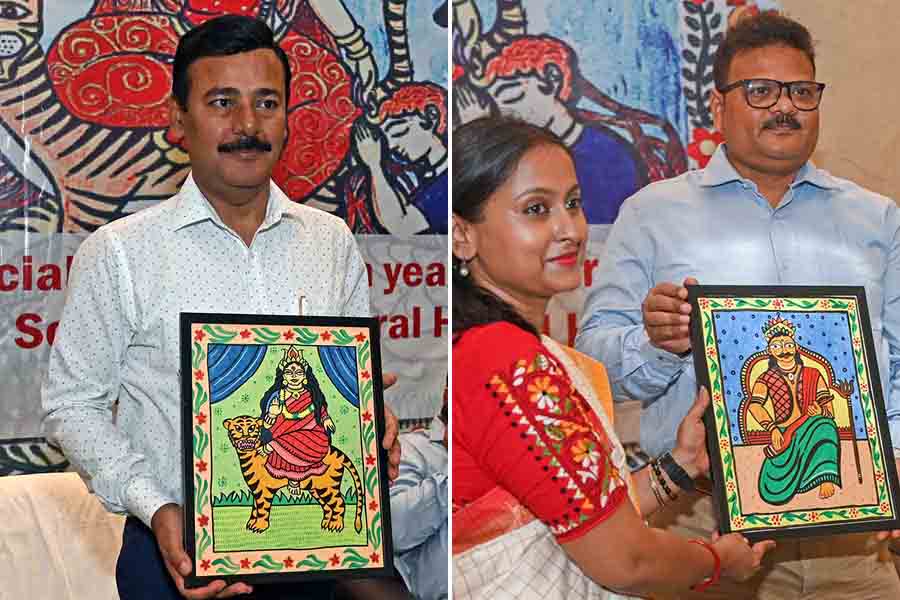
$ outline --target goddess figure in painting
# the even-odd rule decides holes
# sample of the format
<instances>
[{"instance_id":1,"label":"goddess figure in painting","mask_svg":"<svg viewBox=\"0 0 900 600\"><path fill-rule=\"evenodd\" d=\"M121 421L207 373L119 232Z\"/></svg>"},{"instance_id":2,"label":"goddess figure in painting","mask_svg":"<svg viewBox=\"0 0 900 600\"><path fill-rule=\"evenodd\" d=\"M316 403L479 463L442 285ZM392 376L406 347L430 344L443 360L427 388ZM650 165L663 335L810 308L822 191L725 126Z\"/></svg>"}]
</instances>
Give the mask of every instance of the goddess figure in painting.
<instances>
[{"instance_id":1,"label":"goddess figure in painting","mask_svg":"<svg viewBox=\"0 0 900 600\"><path fill-rule=\"evenodd\" d=\"M765 502L775 505L785 505L796 495L819 487L818 497L824 499L834 495L836 486L841 486L839 433L834 419L833 396L819 369L803 364L795 337L795 326L788 320L773 316L762 328L767 342L768 368L753 383L747 410L771 436L771 442L765 449L765 456L759 476L759 492Z\"/></svg>"},{"instance_id":2,"label":"goddess figure in painting","mask_svg":"<svg viewBox=\"0 0 900 600\"><path fill-rule=\"evenodd\" d=\"M288 479L288 489L292 495L299 495L301 480L313 475L320 475L328 469L323 461L329 450L331 434L335 431L334 423L328 414L325 398L311 367L304 357L302 350L295 346L289 346L276 370L275 381L262 397L261 414L267 428L262 437L267 443L259 451L267 455L266 468L273 477L282 477Z\"/></svg>"}]
</instances>

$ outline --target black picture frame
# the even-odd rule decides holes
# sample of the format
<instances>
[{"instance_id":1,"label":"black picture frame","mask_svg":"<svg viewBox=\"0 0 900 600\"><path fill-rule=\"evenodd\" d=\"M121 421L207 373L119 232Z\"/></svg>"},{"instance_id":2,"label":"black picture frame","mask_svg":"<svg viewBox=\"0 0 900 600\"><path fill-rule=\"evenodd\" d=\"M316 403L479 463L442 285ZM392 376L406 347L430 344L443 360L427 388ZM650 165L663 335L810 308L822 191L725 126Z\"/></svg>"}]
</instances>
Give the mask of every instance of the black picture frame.
<instances>
[{"instance_id":1,"label":"black picture frame","mask_svg":"<svg viewBox=\"0 0 900 600\"><path fill-rule=\"evenodd\" d=\"M201 587L215 580L257 584L394 575L386 452L381 445L385 428L379 323L375 318L189 313L180 313L180 327L184 509L184 545L192 564L192 573L184 579L186 587ZM289 382L285 380L283 367L288 366Z\"/></svg>"},{"instance_id":2,"label":"black picture frame","mask_svg":"<svg viewBox=\"0 0 900 600\"><path fill-rule=\"evenodd\" d=\"M739 532L752 541L900 528L900 490L864 287L834 286L738 286L690 285L692 355L698 383L708 389L712 400L705 417L714 499L721 533Z\"/></svg>"}]
</instances>

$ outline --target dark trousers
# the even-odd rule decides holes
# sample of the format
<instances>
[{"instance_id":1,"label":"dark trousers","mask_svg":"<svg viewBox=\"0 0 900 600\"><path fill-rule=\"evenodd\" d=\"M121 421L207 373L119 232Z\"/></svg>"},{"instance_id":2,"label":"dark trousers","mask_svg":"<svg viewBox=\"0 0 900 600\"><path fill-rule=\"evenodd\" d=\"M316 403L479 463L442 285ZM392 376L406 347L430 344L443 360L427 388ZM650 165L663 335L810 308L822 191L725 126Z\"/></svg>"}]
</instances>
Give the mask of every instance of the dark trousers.
<instances>
[{"instance_id":1,"label":"dark trousers","mask_svg":"<svg viewBox=\"0 0 900 600\"><path fill-rule=\"evenodd\" d=\"M154 535L151 530L138 519L133 517L127 517L123 534L123 542L116 568L116 577L120 600L183 600L166 569ZM329 600L333 598L334 586L333 582L309 582L304 583L253 585L254 590L253 594L236 596L237 599L273 600Z\"/></svg>"}]
</instances>

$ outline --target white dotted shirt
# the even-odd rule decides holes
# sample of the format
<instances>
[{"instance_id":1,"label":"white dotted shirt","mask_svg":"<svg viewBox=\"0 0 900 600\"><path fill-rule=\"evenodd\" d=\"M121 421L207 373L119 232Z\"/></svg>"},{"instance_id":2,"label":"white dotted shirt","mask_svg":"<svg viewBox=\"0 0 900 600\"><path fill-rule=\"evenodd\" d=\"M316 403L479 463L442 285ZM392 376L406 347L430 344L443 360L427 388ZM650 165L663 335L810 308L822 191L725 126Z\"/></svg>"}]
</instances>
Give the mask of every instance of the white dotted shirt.
<instances>
[{"instance_id":1,"label":"white dotted shirt","mask_svg":"<svg viewBox=\"0 0 900 600\"><path fill-rule=\"evenodd\" d=\"M102 227L81 244L73 264L64 311L51 353L49 370L42 392L46 436L60 443L65 453L109 511L131 513L148 525L159 506L172 502L183 504L179 363L179 312L298 314L298 296L305 296L304 315L370 316L367 270L351 233L341 220L322 211L293 203L272 183L266 216L249 247L224 224L189 176L179 193L162 203ZM116 400L119 404L114 426L111 411Z\"/></svg>"}]
</instances>

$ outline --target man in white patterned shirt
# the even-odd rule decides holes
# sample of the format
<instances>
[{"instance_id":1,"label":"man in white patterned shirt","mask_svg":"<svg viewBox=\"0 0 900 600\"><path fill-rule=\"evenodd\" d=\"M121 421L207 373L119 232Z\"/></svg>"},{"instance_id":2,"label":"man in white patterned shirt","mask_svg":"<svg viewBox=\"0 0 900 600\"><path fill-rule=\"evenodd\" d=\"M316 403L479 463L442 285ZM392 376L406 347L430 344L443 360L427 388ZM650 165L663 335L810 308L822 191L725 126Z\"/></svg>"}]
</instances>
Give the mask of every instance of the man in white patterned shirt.
<instances>
[{"instance_id":1,"label":"man in white patterned shirt","mask_svg":"<svg viewBox=\"0 0 900 600\"><path fill-rule=\"evenodd\" d=\"M305 297L304 314L368 316L370 312L366 269L352 235L342 221L319 210L292 203L269 179L286 140L290 74L287 57L274 41L271 31L259 20L228 15L209 21L182 37L175 56L171 110L172 133L182 136L193 170L176 197L99 229L78 251L43 393L46 428L109 510L129 514L116 574L121 599L222 598L255 591L245 584L217 581L203 588L185 590L182 577L191 571L182 543L182 508L178 324L179 312L297 314L299 297ZM257 586L255 598L331 597L331 584L309 584L292 588ZM392 477L399 463L396 418L389 412L384 444L389 447ZM118 401L117 422L112 424L112 406Z\"/></svg>"}]
</instances>

